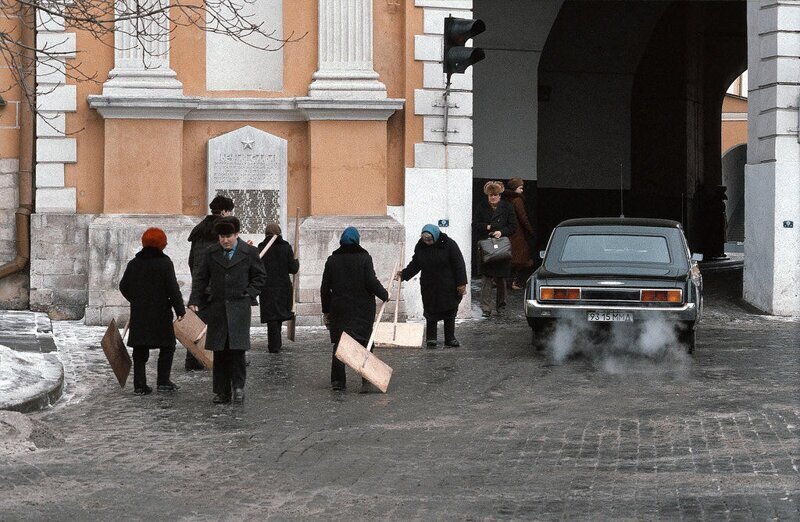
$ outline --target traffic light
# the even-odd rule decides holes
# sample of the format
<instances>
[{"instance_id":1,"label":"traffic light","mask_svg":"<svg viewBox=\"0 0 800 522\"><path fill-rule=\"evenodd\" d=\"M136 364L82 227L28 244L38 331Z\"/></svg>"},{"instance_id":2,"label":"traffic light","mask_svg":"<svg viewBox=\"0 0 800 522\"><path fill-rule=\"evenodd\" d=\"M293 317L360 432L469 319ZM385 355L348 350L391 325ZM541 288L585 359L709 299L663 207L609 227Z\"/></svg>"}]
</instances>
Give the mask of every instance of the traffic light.
<instances>
[{"instance_id":1,"label":"traffic light","mask_svg":"<svg viewBox=\"0 0 800 522\"><path fill-rule=\"evenodd\" d=\"M474 47L465 47L466 42L470 39L486 30L485 23L481 20L466 19L449 16L444 20L444 38L443 69L447 76L447 83L450 84L450 76L455 73L464 73L467 68L483 59L486 55L482 49Z\"/></svg>"}]
</instances>

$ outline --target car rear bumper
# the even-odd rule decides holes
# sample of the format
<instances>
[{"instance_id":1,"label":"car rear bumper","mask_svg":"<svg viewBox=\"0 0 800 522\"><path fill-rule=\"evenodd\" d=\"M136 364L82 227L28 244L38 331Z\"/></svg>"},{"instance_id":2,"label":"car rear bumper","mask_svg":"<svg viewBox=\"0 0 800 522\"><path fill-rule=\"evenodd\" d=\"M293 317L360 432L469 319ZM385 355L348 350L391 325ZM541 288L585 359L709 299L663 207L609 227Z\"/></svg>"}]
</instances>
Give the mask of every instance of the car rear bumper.
<instances>
[{"instance_id":1,"label":"car rear bumper","mask_svg":"<svg viewBox=\"0 0 800 522\"><path fill-rule=\"evenodd\" d=\"M660 318L669 321L697 321L698 312L695 303L687 303L681 306L652 308L647 308L625 305L612 306L587 304L574 305L556 304L545 304L529 299L525 301L525 312L528 319L552 319L581 318L585 321L587 312L592 311L629 312L633 314L634 321L642 321L650 319Z\"/></svg>"}]
</instances>

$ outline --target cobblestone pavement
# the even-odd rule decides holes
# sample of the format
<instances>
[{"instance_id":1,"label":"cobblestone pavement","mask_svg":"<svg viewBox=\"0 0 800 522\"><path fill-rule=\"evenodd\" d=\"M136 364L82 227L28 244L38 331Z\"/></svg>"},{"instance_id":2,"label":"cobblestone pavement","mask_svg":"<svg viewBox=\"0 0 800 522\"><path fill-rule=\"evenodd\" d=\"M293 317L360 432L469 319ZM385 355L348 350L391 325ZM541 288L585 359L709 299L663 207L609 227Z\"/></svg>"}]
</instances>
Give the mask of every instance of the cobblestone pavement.
<instances>
[{"instance_id":1,"label":"cobblestone pavement","mask_svg":"<svg viewBox=\"0 0 800 522\"><path fill-rule=\"evenodd\" d=\"M252 519L386 518L401 519L571 519L800 520L800 395L798 388L800 322L754 314L738 305L735 288L740 285L741 271L707 275L706 318L699 331L697 351L691 359L676 353L662 357L571 358L558 367L530 347L530 334L520 312L508 312L503 318L462 323L457 328L462 348L379 352L395 371L389 394L360 394L353 373L346 393L328 390L330 348L324 330L299 330L300 341L279 354L266 353L265 330L254 328L255 348L250 354L246 404L242 407L211 405L210 374L184 373L179 349L173 378L182 386L178 393L135 397L130 387L121 390L107 369L98 343L104 329L57 322L53 327L66 371L65 397L53 408L31 416L30 441L0 453L0 519L78 520L161 519L233 520ZM510 307L520 310L520 294L516 291Z\"/></svg>"}]
</instances>

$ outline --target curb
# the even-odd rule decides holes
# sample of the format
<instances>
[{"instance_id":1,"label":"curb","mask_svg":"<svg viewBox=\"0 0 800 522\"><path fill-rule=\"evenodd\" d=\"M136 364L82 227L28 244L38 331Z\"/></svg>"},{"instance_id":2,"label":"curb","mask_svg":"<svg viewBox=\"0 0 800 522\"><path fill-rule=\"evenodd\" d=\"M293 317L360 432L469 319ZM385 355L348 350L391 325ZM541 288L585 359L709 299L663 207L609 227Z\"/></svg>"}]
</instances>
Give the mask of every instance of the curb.
<instances>
[{"instance_id":1,"label":"curb","mask_svg":"<svg viewBox=\"0 0 800 522\"><path fill-rule=\"evenodd\" d=\"M60 377L49 390L44 390L29 398L14 404L9 404L2 408L4 410L22 413L29 413L46 408L53 404L60 399L63 393L64 378L63 365L60 365Z\"/></svg>"}]
</instances>

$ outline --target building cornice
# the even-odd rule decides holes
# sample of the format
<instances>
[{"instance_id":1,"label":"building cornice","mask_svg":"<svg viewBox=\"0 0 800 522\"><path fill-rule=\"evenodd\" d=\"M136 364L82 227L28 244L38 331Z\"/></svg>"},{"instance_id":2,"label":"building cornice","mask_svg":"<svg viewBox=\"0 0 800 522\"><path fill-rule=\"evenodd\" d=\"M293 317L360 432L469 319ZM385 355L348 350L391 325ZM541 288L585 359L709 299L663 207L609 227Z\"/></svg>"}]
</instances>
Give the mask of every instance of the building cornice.
<instances>
[{"instance_id":1,"label":"building cornice","mask_svg":"<svg viewBox=\"0 0 800 522\"><path fill-rule=\"evenodd\" d=\"M403 109L405 99L322 99L306 97L266 98L215 98L182 96L178 97L132 97L92 95L87 97L89 106L97 111L105 119L154 119L220 121L298 121L321 120L369 120L386 121L395 111Z\"/></svg>"}]
</instances>

